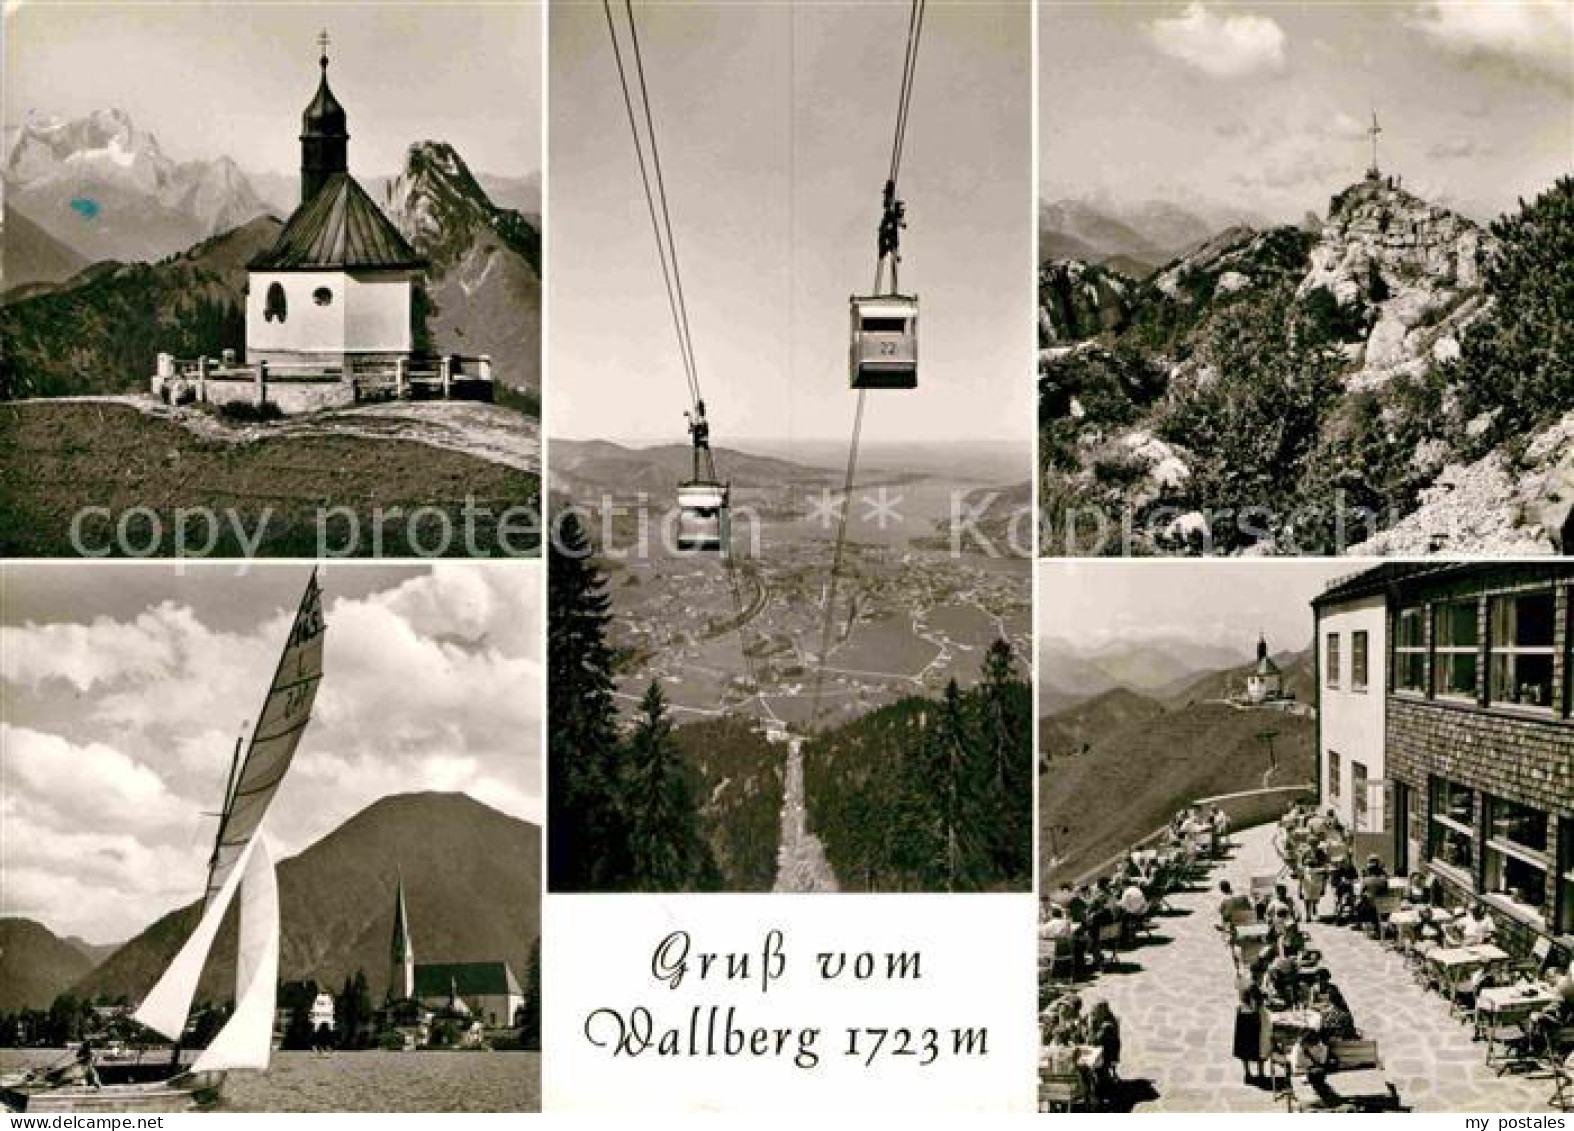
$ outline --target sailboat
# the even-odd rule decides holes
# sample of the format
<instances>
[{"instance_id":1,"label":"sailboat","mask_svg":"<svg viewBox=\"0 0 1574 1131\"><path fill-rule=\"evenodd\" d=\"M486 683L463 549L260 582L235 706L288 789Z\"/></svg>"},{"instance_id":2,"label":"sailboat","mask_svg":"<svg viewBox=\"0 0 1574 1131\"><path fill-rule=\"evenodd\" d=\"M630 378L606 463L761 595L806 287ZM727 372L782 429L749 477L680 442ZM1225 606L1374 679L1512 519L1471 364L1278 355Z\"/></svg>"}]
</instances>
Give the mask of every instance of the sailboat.
<instances>
[{"instance_id":1,"label":"sailboat","mask_svg":"<svg viewBox=\"0 0 1574 1131\"><path fill-rule=\"evenodd\" d=\"M288 770L310 716L322 675L324 624L315 570L308 582L244 755L238 744L228 776L198 924L134 1014L135 1020L175 1042L175 1054L165 1063L97 1063L90 1075L81 1063L0 1080L0 1104L11 1111L185 1111L217 1103L227 1072L242 1069L265 1070L269 1063L277 993L280 927L276 872L262 828L270 806ZM234 1013L189 1066L179 1060L179 1049L201 973L229 907L239 901L239 922Z\"/></svg>"}]
</instances>

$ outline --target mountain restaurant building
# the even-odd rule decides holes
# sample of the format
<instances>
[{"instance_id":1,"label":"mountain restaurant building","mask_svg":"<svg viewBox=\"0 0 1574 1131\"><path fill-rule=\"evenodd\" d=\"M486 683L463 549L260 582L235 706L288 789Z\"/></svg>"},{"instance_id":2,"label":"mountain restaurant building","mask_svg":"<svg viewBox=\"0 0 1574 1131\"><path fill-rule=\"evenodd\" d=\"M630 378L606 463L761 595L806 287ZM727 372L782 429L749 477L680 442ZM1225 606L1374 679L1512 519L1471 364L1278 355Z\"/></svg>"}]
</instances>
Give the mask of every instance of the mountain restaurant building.
<instances>
[{"instance_id":1,"label":"mountain restaurant building","mask_svg":"<svg viewBox=\"0 0 1574 1131\"><path fill-rule=\"evenodd\" d=\"M1574 950L1574 659L1574 564L1477 562L1466 564L1388 564L1336 581L1313 601L1316 626L1320 802L1336 810L1396 871L1423 870L1437 875L1455 900L1479 898L1497 921L1502 936L1527 952L1538 935L1552 936Z\"/></svg>"}]
</instances>

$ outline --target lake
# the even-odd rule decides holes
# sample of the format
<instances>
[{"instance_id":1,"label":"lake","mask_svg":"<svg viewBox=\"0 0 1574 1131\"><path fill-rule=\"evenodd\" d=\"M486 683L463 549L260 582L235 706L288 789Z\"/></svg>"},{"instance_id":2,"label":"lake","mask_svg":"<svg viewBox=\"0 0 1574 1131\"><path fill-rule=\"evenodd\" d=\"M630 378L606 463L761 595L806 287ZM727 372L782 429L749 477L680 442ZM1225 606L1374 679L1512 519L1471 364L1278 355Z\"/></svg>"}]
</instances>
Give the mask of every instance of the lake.
<instances>
[{"instance_id":1,"label":"lake","mask_svg":"<svg viewBox=\"0 0 1574 1131\"><path fill-rule=\"evenodd\" d=\"M308 1052L275 1052L267 1073L233 1072L226 1081L218 1110L241 1112L506 1112L535 1112L540 1110L540 1054L523 1052L398 1052L366 1051L319 1055ZM67 1055L59 1050L22 1050L0 1049L0 1075L61 1060Z\"/></svg>"}]
</instances>

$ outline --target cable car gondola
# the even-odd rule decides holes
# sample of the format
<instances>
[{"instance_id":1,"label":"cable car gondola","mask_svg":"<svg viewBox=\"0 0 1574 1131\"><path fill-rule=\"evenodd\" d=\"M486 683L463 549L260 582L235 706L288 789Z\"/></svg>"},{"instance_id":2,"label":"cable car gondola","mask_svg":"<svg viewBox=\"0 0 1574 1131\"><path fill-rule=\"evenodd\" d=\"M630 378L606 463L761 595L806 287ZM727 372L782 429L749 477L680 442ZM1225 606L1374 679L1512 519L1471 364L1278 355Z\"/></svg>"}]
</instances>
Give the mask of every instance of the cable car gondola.
<instances>
[{"instance_id":1,"label":"cable car gondola","mask_svg":"<svg viewBox=\"0 0 1574 1131\"><path fill-rule=\"evenodd\" d=\"M678 486L679 511L676 544L680 551L721 552L730 543L729 500L729 485L718 482L692 479Z\"/></svg>"},{"instance_id":2,"label":"cable car gondola","mask_svg":"<svg viewBox=\"0 0 1574 1131\"><path fill-rule=\"evenodd\" d=\"M680 551L722 552L730 545L729 485L719 481L709 443L709 427L703 400L697 400L692 413L686 413L693 452L691 477L679 484L677 491L678 508L677 547Z\"/></svg>"},{"instance_id":3,"label":"cable car gondola","mask_svg":"<svg viewBox=\"0 0 1574 1131\"><path fill-rule=\"evenodd\" d=\"M916 296L888 294L850 297L851 324L850 381L852 389L914 389L917 384L918 354L918 300Z\"/></svg>"}]
</instances>

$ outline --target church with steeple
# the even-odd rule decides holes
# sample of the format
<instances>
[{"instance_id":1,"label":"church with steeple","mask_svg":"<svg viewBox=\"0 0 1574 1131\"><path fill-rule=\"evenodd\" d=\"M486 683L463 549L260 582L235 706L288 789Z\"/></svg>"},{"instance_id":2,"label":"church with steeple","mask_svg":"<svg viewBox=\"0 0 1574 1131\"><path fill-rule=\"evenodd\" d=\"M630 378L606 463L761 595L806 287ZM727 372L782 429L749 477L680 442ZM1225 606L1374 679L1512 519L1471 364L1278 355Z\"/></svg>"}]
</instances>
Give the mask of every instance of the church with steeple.
<instances>
[{"instance_id":1,"label":"church with steeple","mask_svg":"<svg viewBox=\"0 0 1574 1131\"><path fill-rule=\"evenodd\" d=\"M1277 663L1272 659L1264 636L1260 633L1256 648L1255 664L1247 675L1245 693L1247 704L1259 706L1280 701L1286 698L1284 690L1282 673Z\"/></svg>"},{"instance_id":2,"label":"church with steeple","mask_svg":"<svg viewBox=\"0 0 1574 1131\"><path fill-rule=\"evenodd\" d=\"M483 1042L487 1030L513 1028L524 1002L524 993L507 961L417 963L402 875L396 882L386 995L377 1020L379 1030L403 1033L407 1048L425 1046L442 1027L457 1033L462 1044Z\"/></svg>"},{"instance_id":3,"label":"church with steeple","mask_svg":"<svg viewBox=\"0 0 1574 1131\"><path fill-rule=\"evenodd\" d=\"M319 84L300 121L300 201L272 246L247 264L246 349L249 364L264 362L281 377L291 370L348 373L353 364L408 360L415 344L414 307L415 283L425 263L348 170L349 118L329 84L328 36L320 36Z\"/></svg>"}]
</instances>

